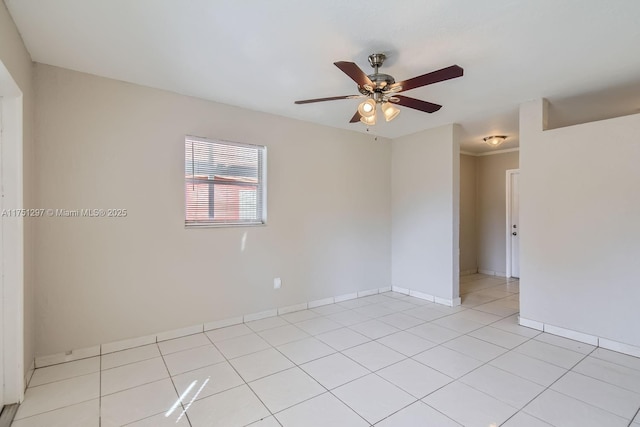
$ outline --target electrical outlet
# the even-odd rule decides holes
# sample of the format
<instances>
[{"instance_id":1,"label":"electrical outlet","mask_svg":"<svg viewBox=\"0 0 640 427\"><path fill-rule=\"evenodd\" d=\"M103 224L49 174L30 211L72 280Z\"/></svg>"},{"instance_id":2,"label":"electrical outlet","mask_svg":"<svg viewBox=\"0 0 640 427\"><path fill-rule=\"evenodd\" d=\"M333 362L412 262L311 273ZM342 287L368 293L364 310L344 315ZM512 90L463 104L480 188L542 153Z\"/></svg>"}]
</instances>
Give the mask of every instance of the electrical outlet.
<instances>
[{"instance_id":1,"label":"electrical outlet","mask_svg":"<svg viewBox=\"0 0 640 427\"><path fill-rule=\"evenodd\" d=\"M280 289L282 283L281 278L277 277L279 278L274 278L274 289Z\"/></svg>"}]
</instances>

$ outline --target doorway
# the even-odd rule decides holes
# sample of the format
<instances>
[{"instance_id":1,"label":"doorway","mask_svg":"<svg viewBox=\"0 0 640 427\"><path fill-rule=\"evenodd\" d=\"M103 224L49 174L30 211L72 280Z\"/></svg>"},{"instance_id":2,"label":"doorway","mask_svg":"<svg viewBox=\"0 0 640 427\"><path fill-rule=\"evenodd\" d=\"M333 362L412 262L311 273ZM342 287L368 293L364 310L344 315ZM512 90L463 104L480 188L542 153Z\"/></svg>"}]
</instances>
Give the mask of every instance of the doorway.
<instances>
[{"instance_id":1,"label":"doorway","mask_svg":"<svg viewBox=\"0 0 640 427\"><path fill-rule=\"evenodd\" d=\"M506 170L506 274L507 278L511 277L516 278L520 278L519 247L520 230L519 215L519 169Z\"/></svg>"},{"instance_id":2,"label":"doorway","mask_svg":"<svg viewBox=\"0 0 640 427\"><path fill-rule=\"evenodd\" d=\"M0 128L0 186L1 190L0 207L2 214L0 218L0 290L2 297L0 301L0 361L1 397L0 406L21 402L24 395L24 263L24 227L23 210L23 94L4 64L0 61L0 103L1 107Z\"/></svg>"}]
</instances>

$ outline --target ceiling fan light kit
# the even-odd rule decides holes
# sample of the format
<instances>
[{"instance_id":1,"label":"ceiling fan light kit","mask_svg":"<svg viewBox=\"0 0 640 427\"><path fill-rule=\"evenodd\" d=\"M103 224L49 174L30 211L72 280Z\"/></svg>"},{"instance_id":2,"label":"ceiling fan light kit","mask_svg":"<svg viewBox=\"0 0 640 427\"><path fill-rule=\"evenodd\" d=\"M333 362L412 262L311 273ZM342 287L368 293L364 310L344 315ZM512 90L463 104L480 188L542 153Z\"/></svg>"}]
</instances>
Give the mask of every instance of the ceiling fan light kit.
<instances>
[{"instance_id":1,"label":"ceiling fan light kit","mask_svg":"<svg viewBox=\"0 0 640 427\"><path fill-rule=\"evenodd\" d=\"M375 115L376 103L373 99L368 99L360 104L359 103L358 109L358 113L363 117L368 117L373 116Z\"/></svg>"},{"instance_id":2,"label":"ceiling fan light kit","mask_svg":"<svg viewBox=\"0 0 640 427\"><path fill-rule=\"evenodd\" d=\"M376 117L374 113L373 115L372 115L368 117L361 117L360 120L361 122L368 126L372 126L376 124Z\"/></svg>"},{"instance_id":3,"label":"ceiling fan light kit","mask_svg":"<svg viewBox=\"0 0 640 427\"><path fill-rule=\"evenodd\" d=\"M379 104L387 122L393 120L401 110L392 104L396 104L428 113L432 113L438 110L443 106L396 94L404 91L463 76L463 69L457 65L454 65L400 82L396 82L392 76L379 72L379 67L383 65L386 58L384 53L376 53L369 55L368 60L374 70L374 74L366 75L354 62L341 61L333 63L357 84L357 88L361 95L351 95L295 101L295 104L304 104L345 99L368 98L359 104L357 111L349 123L362 122L368 125L374 125L376 121L376 108Z\"/></svg>"},{"instance_id":4,"label":"ceiling fan light kit","mask_svg":"<svg viewBox=\"0 0 640 427\"><path fill-rule=\"evenodd\" d=\"M388 102L381 104L381 109L385 117L385 120L388 122L394 119L400 112L400 110L389 102Z\"/></svg>"},{"instance_id":5,"label":"ceiling fan light kit","mask_svg":"<svg viewBox=\"0 0 640 427\"><path fill-rule=\"evenodd\" d=\"M483 141L490 146L494 148L496 148L499 146L506 140L507 136L501 135L492 135L494 136L490 136L483 138Z\"/></svg>"}]
</instances>

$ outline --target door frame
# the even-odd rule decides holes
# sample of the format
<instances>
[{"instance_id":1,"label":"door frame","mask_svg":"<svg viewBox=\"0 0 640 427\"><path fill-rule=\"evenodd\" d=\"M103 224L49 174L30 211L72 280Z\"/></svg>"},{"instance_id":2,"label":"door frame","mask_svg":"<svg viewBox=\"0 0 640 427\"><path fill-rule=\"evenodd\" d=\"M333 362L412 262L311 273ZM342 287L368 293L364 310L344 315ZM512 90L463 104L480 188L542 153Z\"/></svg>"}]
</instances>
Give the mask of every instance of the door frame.
<instances>
[{"instance_id":1,"label":"door frame","mask_svg":"<svg viewBox=\"0 0 640 427\"><path fill-rule=\"evenodd\" d=\"M512 262L511 225L512 221L511 220L512 213L511 206L511 180L513 175L520 173L520 169L510 169L506 171L506 271L506 277L508 278L512 277L512 271L511 262Z\"/></svg>"},{"instance_id":2,"label":"door frame","mask_svg":"<svg viewBox=\"0 0 640 427\"><path fill-rule=\"evenodd\" d=\"M21 403L24 397L25 372L24 367L24 221L21 215L0 217L1 235L0 261L3 265L0 277L0 288L3 297L1 302L2 306L3 362L4 390L4 404ZM1 205L2 209L20 209L24 207L23 196L23 94L4 64L0 60L0 94L2 105L2 143L0 147L0 170L3 193Z\"/></svg>"}]
</instances>

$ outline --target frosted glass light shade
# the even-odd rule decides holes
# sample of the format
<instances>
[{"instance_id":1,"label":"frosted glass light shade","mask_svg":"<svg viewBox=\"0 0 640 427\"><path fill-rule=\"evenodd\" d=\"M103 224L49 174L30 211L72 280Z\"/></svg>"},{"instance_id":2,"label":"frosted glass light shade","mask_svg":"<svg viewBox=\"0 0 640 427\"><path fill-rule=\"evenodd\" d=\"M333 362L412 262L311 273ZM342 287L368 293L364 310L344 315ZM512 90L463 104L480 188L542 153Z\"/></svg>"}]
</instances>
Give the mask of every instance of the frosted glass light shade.
<instances>
[{"instance_id":1,"label":"frosted glass light shade","mask_svg":"<svg viewBox=\"0 0 640 427\"><path fill-rule=\"evenodd\" d=\"M374 100L373 99L369 99L359 104L358 109L359 114L363 117L368 117L375 116L375 110L376 104Z\"/></svg>"},{"instance_id":2,"label":"frosted glass light shade","mask_svg":"<svg viewBox=\"0 0 640 427\"><path fill-rule=\"evenodd\" d=\"M386 121L388 122L394 119L400 112L400 110L392 104L388 102L381 104L381 108L385 117Z\"/></svg>"},{"instance_id":3,"label":"frosted glass light shade","mask_svg":"<svg viewBox=\"0 0 640 427\"><path fill-rule=\"evenodd\" d=\"M376 118L375 114L372 115L368 117L362 116L361 115L360 121L367 125L371 126L376 124Z\"/></svg>"}]
</instances>

